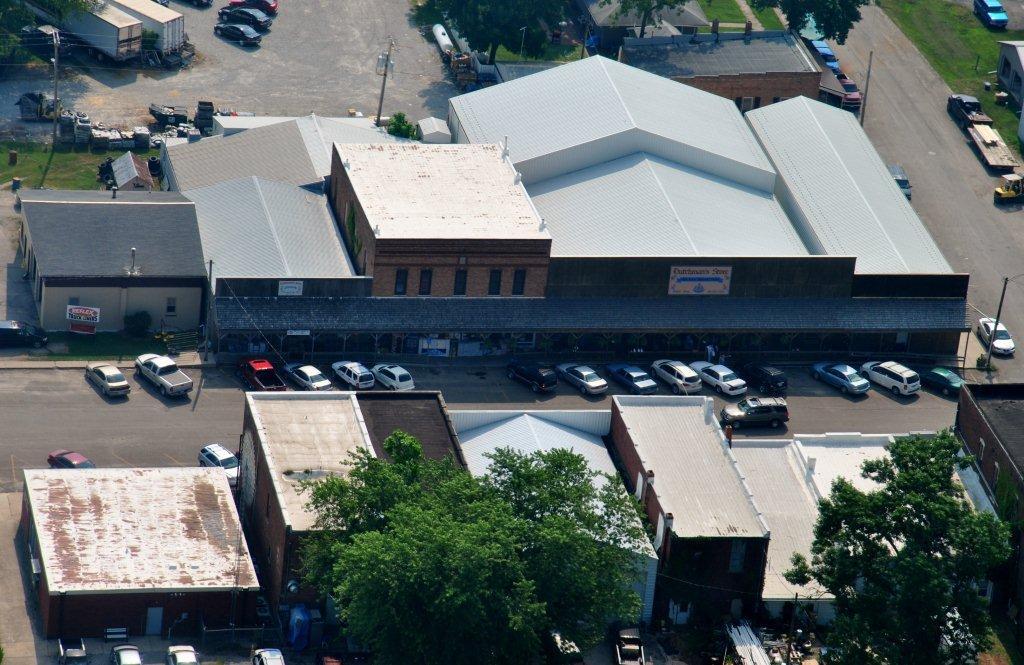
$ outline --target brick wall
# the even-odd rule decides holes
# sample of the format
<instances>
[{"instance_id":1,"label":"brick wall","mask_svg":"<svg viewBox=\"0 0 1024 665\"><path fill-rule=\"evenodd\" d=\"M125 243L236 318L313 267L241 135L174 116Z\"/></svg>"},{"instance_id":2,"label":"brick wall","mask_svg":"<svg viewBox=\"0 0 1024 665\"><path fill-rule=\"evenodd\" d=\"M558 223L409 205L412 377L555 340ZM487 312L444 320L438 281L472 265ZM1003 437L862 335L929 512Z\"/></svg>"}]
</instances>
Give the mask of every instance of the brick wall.
<instances>
[{"instance_id":1,"label":"brick wall","mask_svg":"<svg viewBox=\"0 0 1024 665\"><path fill-rule=\"evenodd\" d=\"M760 98L760 106L765 106L773 102L775 98L790 98L802 95L811 99L817 99L821 75L817 72L782 72L778 73L682 77L672 77L677 81L732 100L744 97Z\"/></svg>"}]
</instances>

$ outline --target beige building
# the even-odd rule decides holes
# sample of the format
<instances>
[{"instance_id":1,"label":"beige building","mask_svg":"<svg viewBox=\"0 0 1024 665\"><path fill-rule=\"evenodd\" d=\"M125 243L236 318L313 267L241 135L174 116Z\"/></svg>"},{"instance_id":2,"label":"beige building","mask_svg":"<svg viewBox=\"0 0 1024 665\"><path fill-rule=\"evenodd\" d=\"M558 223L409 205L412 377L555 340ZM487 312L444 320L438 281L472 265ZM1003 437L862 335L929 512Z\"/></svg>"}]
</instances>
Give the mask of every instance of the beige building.
<instances>
[{"instance_id":1,"label":"beige building","mask_svg":"<svg viewBox=\"0 0 1024 665\"><path fill-rule=\"evenodd\" d=\"M120 331L126 316L145 311L150 315L152 329L185 330L197 328L203 320L206 273L203 262L194 204L177 193L161 192L85 192L33 190L20 193L24 221L20 242L39 313L39 324L48 331L73 330L84 332Z\"/></svg>"}]
</instances>

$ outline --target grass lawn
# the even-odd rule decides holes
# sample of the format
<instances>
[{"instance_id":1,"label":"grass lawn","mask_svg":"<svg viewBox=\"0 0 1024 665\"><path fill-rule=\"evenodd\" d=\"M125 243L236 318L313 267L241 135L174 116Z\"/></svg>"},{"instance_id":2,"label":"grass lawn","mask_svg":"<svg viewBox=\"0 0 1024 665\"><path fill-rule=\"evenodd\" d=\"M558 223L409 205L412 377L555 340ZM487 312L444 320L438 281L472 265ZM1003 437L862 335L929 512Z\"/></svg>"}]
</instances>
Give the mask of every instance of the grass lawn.
<instances>
[{"instance_id":1,"label":"grass lawn","mask_svg":"<svg viewBox=\"0 0 1024 665\"><path fill-rule=\"evenodd\" d=\"M973 95L982 101L986 113L992 117L999 132L1011 147L1020 153L1020 143L1017 136L1018 118L1012 109L995 105L993 95L996 76L987 74L997 68L999 48L998 40L1024 40L1024 31L992 31L983 26L970 10L945 0L879 0L879 5L917 47L954 92ZM993 83L993 92L984 91L982 83L987 80Z\"/></svg>"},{"instance_id":2,"label":"grass lawn","mask_svg":"<svg viewBox=\"0 0 1024 665\"><path fill-rule=\"evenodd\" d=\"M758 9L750 7L762 25L765 30L781 30L785 29L783 22L773 8Z\"/></svg>"},{"instance_id":3,"label":"grass lawn","mask_svg":"<svg viewBox=\"0 0 1024 665\"><path fill-rule=\"evenodd\" d=\"M722 23L736 23L741 24L745 23L746 19L736 0L697 0L700 6L709 21L717 18Z\"/></svg>"},{"instance_id":4,"label":"grass lawn","mask_svg":"<svg viewBox=\"0 0 1024 665\"><path fill-rule=\"evenodd\" d=\"M14 177L22 177L23 187L45 187L55 189L98 189L102 185L96 180L97 166L109 156L117 158L121 151L92 151L85 147L58 146L54 152L47 143L23 142L0 142L0 183L9 181ZM6 154L13 149L18 151L18 163L14 166L9 166ZM145 158L159 153L155 149L146 151L133 151Z\"/></svg>"},{"instance_id":5,"label":"grass lawn","mask_svg":"<svg viewBox=\"0 0 1024 665\"><path fill-rule=\"evenodd\" d=\"M580 46L547 44L543 55L539 57L531 57L527 55L521 58L517 51L512 51L501 45L497 50L495 58L496 62L539 61L555 61L564 62L579 59L580 50Z\"/></svg>"},{"instance_id":6,"label":"grass lawn","mask_svg":"<svg viewBox=\"0 0 1024 665\"><path fill-rule=\"evenodd\" d=\"M48 334L50 343L63 343L67 345L68 353L54 353L38 356L31 356L32 360L50 361L55 360L100 360L129 361L144 353L166 353L166 345L153 339L152 334L142 338L134 338L118 333L98 333L94 335L82 335L65 332L57 332Z\"/></svg>"}]
</instances>

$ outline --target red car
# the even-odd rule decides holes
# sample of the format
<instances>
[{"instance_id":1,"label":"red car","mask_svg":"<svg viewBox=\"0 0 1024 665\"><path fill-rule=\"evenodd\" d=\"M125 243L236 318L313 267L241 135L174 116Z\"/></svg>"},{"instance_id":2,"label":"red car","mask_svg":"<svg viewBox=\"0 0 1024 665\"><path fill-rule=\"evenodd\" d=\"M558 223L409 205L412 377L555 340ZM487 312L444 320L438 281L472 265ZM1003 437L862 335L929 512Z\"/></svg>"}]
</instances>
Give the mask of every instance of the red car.
<instances>
[{"instance_id":1,"label":"red car","mask_svg":"<svg viewBox=\"0 0 1024 665\"><path fill-rule=\"evenodd\" d=\"M288 390L287 386L270 362L264 359L251 359L241 362L241 373L244 381L252 391L284 391Z\"/></svg>"},{"instance_id":2,"label":"red car","mask_svg":"<svg viewBox=\"0 0 1024 665\"><path fill-rule=\"evenodd\" d=\"M250 7L258 9L270 15L276 15L278 11L278 0L229 0L229 7Z\"/></svg>"},{"instance_id":3,"label":"red car","mask_svg":"<svg viewBox=\"0 0 1024 665\"><path fill-rule=\"evenodd\" d=\"M61 449L49 453L47 457L47 462L50 468L59 469L81 469L96 468L95 464L82 454L75 452Z\"/></svg>"}]
</instances>

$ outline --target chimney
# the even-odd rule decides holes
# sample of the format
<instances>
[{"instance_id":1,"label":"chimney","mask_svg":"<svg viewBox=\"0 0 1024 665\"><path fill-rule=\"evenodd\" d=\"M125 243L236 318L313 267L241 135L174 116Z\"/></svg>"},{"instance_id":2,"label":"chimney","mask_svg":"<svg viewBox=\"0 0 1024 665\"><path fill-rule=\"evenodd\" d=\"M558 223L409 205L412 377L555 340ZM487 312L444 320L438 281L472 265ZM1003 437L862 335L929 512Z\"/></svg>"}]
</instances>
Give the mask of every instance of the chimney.
<instances>
[{"instance_id":1,"label":"chimney","mask_svg":"<svg viewBox=\"0 0 1024 665\"><path fill-rule=\"evenodd\" d=\"M733 431L733 427L731 424L727 424L724 428L724 434L729 448L732 449Z\"/></svg>"},{"instance_id":2,"label":"chimney","mask_svg":"<svg viewBox=\"0 0 1024 665\"><path fill-rule=\"evenodd\" d=\"M111 190L112 192L112 198L115 199L117 198L118 187L116 186L117 185L113 186Z\"/></svg>"},{"instance_id":3,"label":"chimney","mask_svg":"<svg viewBox=\"0 0 1024 665\"><path fill-rule=\"evenodd\" d=\"M653 486L655 478L655 474L654 470L648 470L647 474L646 483L647 486Z\"/></svg>"},{"instance_id":4,"label":"chimney","mask_svg":"<svg viewBox=\"0 0 1024 665\"><path fill-rule=\"evenodd\" d=\"M806 461L806 466L808 475L813 475L815 471L816 465L816 457L808 457Z\"/></svg>"},{"instance_id":5,"label":"chimney","mask_svg":"<svg viewBox=\"0 0 1024 665\"><path fill-rule=\"evenodd\" d=\"M136 248L132 246L131 251L131 261L130 274L133 275L135 274L136 266ZM116 194L116 187L115 192Z\"/></svg>"},{"instance_id":6,"label":"chimney","mask_svg":"<svg viewBox=\"0 0 1024 665\"><path fill-rule=\"evenodd\" d=\"M669 512L664 515L665 523L665 531L670 532L673 525L674 519L673 513Z\"/></svg>"},{"instance_id":7,"label":"chimney","mask_svg":"<svg viewBox=\"0 0 1024 665\"><path fill-rule=\"evenodd\" d=\"M746 20L744 27L744 33L745 39L749 40L751 36L752 32L752 23L750 20Z\"/></svg>"},{"instance_id":8,"label":"chimney","mask_svg":"<svg viewBox=\"0 0 1024 665\"><path fill-rule=\"evenodd\" d=\"M714 41L717 43L719 40L719 30L720 22L718 18L714 18L712 22L711 28L711 32L714 36Z\"/></svg>"}]
</instances>

